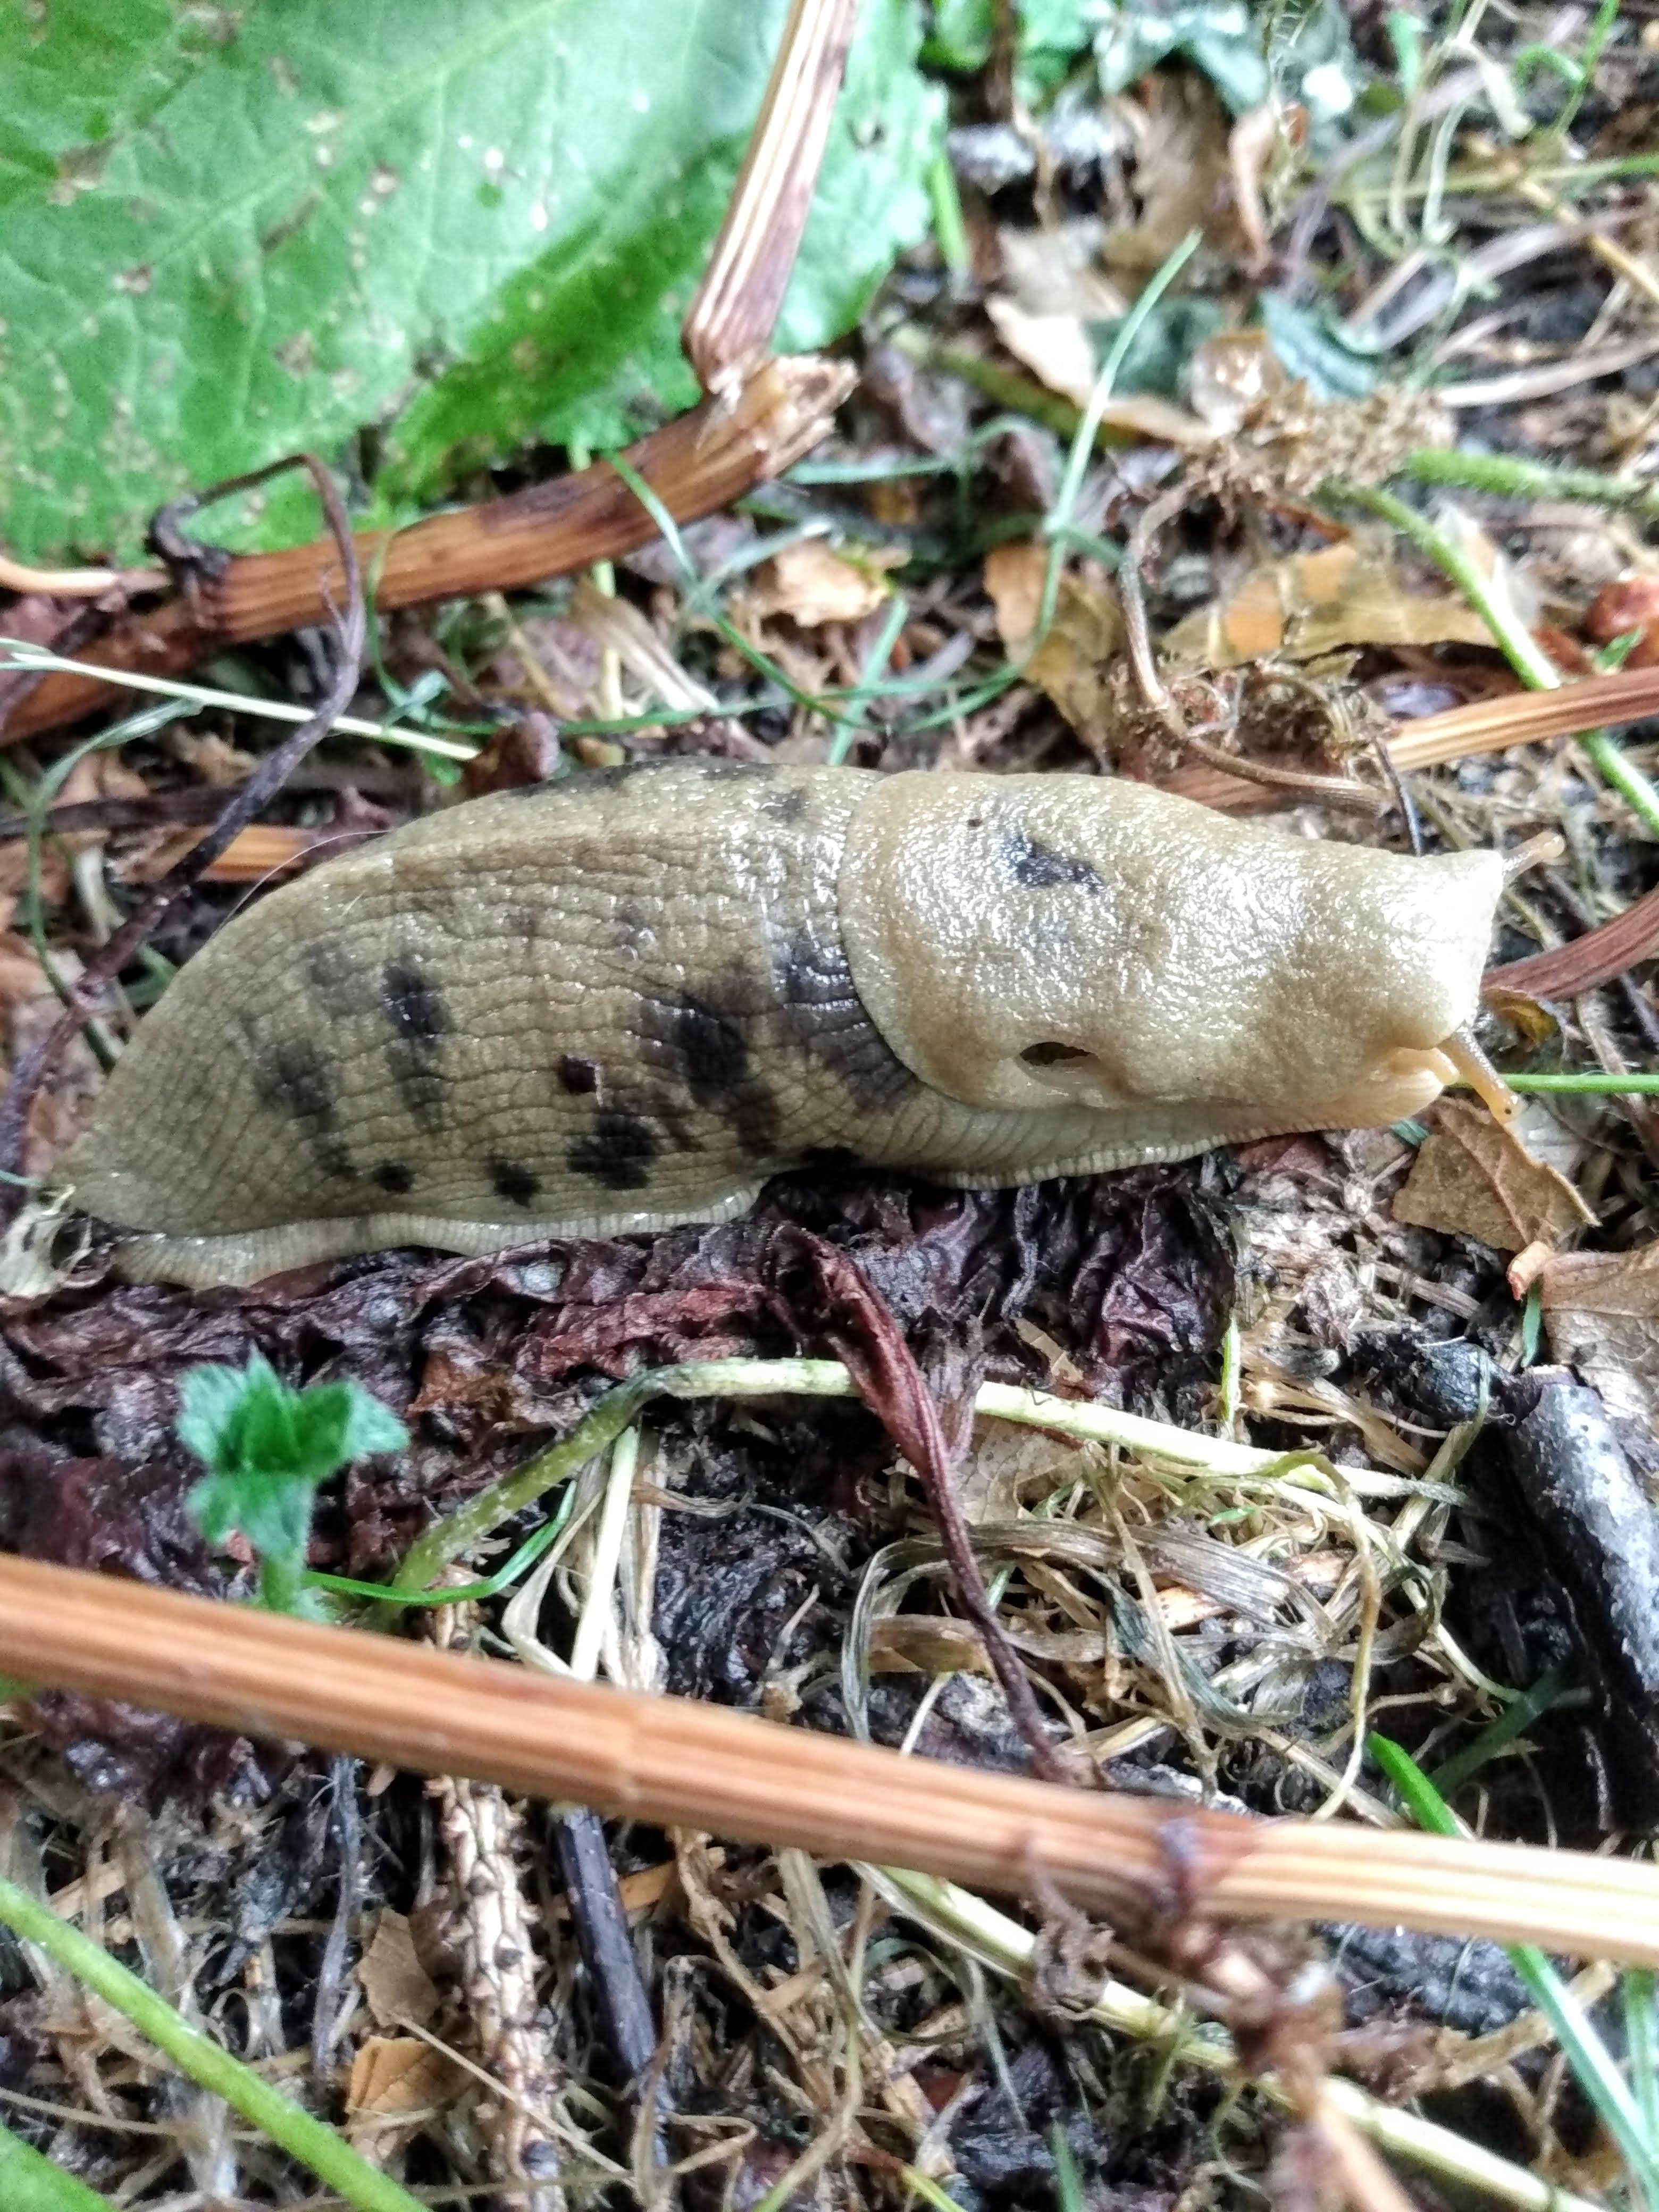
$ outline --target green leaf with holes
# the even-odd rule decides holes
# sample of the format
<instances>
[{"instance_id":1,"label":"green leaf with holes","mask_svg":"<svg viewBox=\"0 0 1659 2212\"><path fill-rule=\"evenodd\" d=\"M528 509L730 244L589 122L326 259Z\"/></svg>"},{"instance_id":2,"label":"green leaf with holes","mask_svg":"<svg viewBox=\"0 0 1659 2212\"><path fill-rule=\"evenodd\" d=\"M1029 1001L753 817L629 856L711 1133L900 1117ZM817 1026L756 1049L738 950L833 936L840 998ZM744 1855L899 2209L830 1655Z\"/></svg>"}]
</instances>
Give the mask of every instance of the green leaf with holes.
<instances>
[{"instance_id":1,"label":"green leaf with holes","mask_svg":"<svg viewBox=\"0 0 1659 2212\"><path fill-rule=\"evenodd\" d=\"M619 442L687 404L695 392L677 337L759 105L787 4L781 0L250 0L233 9L151 0L56 0L0 12L0 536L26 558L134 552L158 502L305 446L357 463L382 516L402 514L532 441ZM928 228L924 174L942 133L941 96L919 76L920 0L868 0L783 335L794 346L822 344L854 322L895 256ZM278 543L315 528L308 496L282 488L243 507L240 542Z\"/></svg>"}]
</instances>

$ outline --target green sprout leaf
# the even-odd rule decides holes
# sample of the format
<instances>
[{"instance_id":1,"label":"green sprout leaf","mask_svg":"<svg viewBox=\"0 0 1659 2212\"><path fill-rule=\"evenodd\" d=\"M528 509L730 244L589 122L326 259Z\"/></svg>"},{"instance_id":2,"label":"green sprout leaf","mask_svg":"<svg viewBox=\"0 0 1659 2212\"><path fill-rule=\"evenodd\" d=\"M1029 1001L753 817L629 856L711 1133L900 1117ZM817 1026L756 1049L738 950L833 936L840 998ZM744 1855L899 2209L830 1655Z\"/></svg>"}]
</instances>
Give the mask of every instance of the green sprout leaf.
<instances>
[{"instance_id":1,"label":"green sprout leaf","mask_svg":"<svg viewBox=\"0 0 1659 2212\"><path fill-rule=\"evenodd\" d=\"M234 10L150 0L55 0L50 9L0 9L0 538L25 558L135 554L151 510L162 501L307 446L337 458L361 430L376 433L375 518L397 520L469 471L534 441L623 443L696 396L677 336L759 109L788 0L252 0ZM943 145L943 94L920 76L921 0L866 0L782 335L790 346L818 346L850 326L897 252L927 233L927 169ZM315 507L286 480L213 518L216 537L270 544L316 532Z\"/></svg>"},{"instance_id":2,"label":"green sprout leaf","mask_svg":"<svg viewBox=\"0 0 1659 2212\"><path fill-rule=\"evenodd\" d=\"M353 1379L292 1389L257 1352L242 1370L206 1364L190 1370L183 1378L177 1433L210 1473L190 1491L187 1504L207 1540L222 1545L234 1530L243 1534L260 1559L262 1601L279 1610L296 1609L316 1489L346 1465L372 1454L399 1450L408 1443L404 1424Z\"/></svg>"}]
</instances>

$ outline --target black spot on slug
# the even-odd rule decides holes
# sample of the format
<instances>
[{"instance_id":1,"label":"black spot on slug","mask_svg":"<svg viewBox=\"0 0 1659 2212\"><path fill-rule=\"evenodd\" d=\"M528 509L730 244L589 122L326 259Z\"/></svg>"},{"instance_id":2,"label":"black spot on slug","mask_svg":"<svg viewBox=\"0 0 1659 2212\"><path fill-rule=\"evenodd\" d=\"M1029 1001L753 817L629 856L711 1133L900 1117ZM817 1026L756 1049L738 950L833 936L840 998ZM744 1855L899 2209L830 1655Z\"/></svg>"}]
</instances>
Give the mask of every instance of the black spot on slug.
<instances>
[{"instance_id":1,"label":"black spot on slug","mask_svg":"<svg viewBox=\"0 0 1659 2212\"><path fill-rule=\"evenodd\" d=\"M266 1045L256 1063L256 1077L261 1102L299 1121L311 1121L326 1131L334 1128L337 1109L337 1094L334 1068L311 1040L295 1039Z\"/></svg>"},{"instance_id":2,"label":"black spot on slug","mask_svg":"<svg viewBox=\"0 0 1659 2212\"><path fill-rule=\"evenodd\" d=\"M667 1038L689 1088L699 1103L714 1103L738 1085L748 1073L750 1059L750 1048L735 1023L695 997L690 997L668 1012Z\"/></svg>"},{"instance_id":3,"label":"black spot on slug","mask_svg":"<svg viewBox=\"0 0 1659 2212\"><path fill-rule=\"evenodd\" d=\"M805 785L799 785L792 788L772 794L763 802L760 811L769 818L787 826L799 825L808 814L811 805L811 793Z\"/></svg>"},{"instance_id":4,"label":"black spot on slug","mask_svg":"<svg viewBox=\"0 0 1659 2212\"><path fill-rule=\"evenodd\" d=\"M380 1006L392 1031L385 1048L387 1066L406 1110L420 1128L432 1132L443 1125L445 1107L445 1076L442 1066L443 1042L453 1026L440 990L414 959L398 957L387 962L380 973Z\"/></svg>"},{"instance_id":5,"label":"black spot on slug","mask_svg":"<svg viewBox=\"0 0 1659 2212\"><path fill-rule=\"evenodd\" d=\"M495 1158L488 1164L492 1188L496 1195L522 1208L528 1208L541 1189L540 1179L523 1164Z\"/></svg>"},{"instance_id":6,"label":"black spot on slug","mask_svg":"<svg viewBox=\"0 0 1659 2212\"><path fill-rule=\"evenodd\" d=\"M292 1038L258 1045L252 1067L257 1094L263 1105L290 1120L319 1168L332 1179L351 1179L355 1174L348 1151L338 1133L338 1089L336 1066L311 1039Z\"/></svg>"},{"instance_id":7,"label":"black spot on slug","mask_svg":"<svg viewBox=\"0 0 1659 2212\"><path fill-rule=\"evenodd\" d=\"M424 1047L435 1046L451 1025L439 990L412 959L398 958L386 962L381 978L381 1006L399 1039Z\"/></svg>"},{"instance_id":8,"label":"black spot on slug","mask_svg":"<svg viewBox=\"0 0 1659 2212\"><path fill-rule=\"evenodd\" d=\"M380 1189L392 1195L405 1195L412 1189L415 1180L413 1170L405 1163L393 1160L382 1161L373 1171L372 1179Z\"/></svg>"},{"instance_id":9,"label":"black spot on slug","mask_svg":"<svg viewBox=\"0 0 1659 2212\"><path fill-rule=\"evenodd\" d=\"M561 1056L557 1065L557 1077L562 1088L570 1095L583 1095L595 1093L599 1088L599 1069L596 1061L579 1055L568 1054Z\"/></svg>"},{"instance_id":10,"label":"black spot on slug","mask_svg":"<svg viewBox=\"0 0 1659 2212\"><path fill-rule=\"evenodd\" d=\"M572 1144L565 1153L569 1171L611 1189L642 1189L649 1185L651 1168L661 1148L658 1134L650 1124L637 1115L619 1109L609 1109L599 1111L591 1132Z\"/></svg>"},{"instance_id":11,"label":"black spot on slug","mask_svg":"<svg viewBox=\"0 0 1659 2212\"><path fill-rule=\"evenodd\" d=\"M664 1010L665 1019L647 1020L647 1028L658 1030L682 1080L696 1103L729 1121L743 1153L754 1159L775 1156L779 1146L780 1115L776 1099L756 1066L750 1044L737 1018L702 1000L690 996ZM739 969L726 980L727 1002L733 1005L757 1005L768 994Z\"/></svg>"},{"instance_id":12,"label":"black spot on slug","mask_svg":"<svg viewBox=\"0 0 1659 2212\"><path fill-rule=\"evenodd\" d=\"M309 947L303 960L304 978L321 1009L332 1018L341 1019L362 1010L373 994L362 965L337 939L321 939Z\"/></svg>"},{"instance_id":13,"label":"black spot on slug","mask_svg":"<svg viewBox=\"0 0 1659 2212\"><path fill-rule=\"evenodd\" d=\"M1090 1056L1085 1050L1056 1041L1043 1041L1033 1044L1021 1051L1020 1059L1028 1065L1037 1067L1061 1065L1086 1059Z\"/></svg>"},{"instance_id":14,"label":"black spot on slug","mask_svg":"<svg viewBox=\"0 0 1659 2212\"><path fill-rule=\"evenodd\" d=\"M1096 893L1105 887L1097 872L1087 862L1060 853L1021 832L1010 832L1000 840L1000 854L1016 882L1027 888L1051 888L1066 884Z\"/></svg>"}]
</instances>

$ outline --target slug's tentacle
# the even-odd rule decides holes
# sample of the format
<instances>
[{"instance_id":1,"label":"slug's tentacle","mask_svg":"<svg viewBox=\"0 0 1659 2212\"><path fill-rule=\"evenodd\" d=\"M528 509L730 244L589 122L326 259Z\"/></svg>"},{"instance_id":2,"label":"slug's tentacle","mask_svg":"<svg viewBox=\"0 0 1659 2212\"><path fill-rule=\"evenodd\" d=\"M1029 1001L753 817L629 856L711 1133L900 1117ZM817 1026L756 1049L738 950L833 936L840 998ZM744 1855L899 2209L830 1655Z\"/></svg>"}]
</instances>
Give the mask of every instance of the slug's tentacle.
<instances>
[{"instance_id":1,"label":"slug's tentacle","mask_svg":"<svg viewBox=\"0 0 1659 2212\"><path fill-rule=\"evenodd\" d=\"M1279 836L1142 787L1082 777L897 775L684 762L471 801L334 860L238 918L198 954L139 1029L67 1165L78 1207L128 1232L127 1271L169 1280L247 1282L279 1268L404 1242L479 1254L562 1232L619 1233L740 1212L769 1176L827 1152L963 1183L1004 1184L1194 1153L1224 1139L1397 1116L1425 1104L1453 1072L1452 1033L1473 1013L1502 866L1480 854L1424 862Z\"/></svg>"},{"instance_id":2,"label":"slug's tentacle","mask_svg":"<svg viewBox=\"0 0 1659 2212\"><path fill-rule=\"evenodd\" d=\"M1445 1040L1443 1049L1450 1067L1482 1100L1497 1120L1507 1126L1515 1121L1520 1108L1519 1097L1510 1090L1475 1039L1471 1026L1465 1022Z\"/></svg>"}]
</instances>

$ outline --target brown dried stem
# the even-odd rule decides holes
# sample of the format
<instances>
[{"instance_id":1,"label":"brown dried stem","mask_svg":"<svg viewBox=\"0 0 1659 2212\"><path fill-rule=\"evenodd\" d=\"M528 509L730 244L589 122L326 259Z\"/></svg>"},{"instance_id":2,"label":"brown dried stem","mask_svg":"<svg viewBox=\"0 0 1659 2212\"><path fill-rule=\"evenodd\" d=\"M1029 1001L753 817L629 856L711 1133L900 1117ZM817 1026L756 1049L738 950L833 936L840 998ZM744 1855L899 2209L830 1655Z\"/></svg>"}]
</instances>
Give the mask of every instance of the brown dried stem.
<instances>
[{"instance_id":1,"label":"brown dried stem","mask_svg":"<svg viewBox=\"0 0 1659 2212\"><path fill-rule=\"evenodd\" d=\"M1557 1000L1571 999L1620 976L1637 963L1659 953L1659 888L1654 889L1615 918L1562 947L1553 948L1487 971L1483 988Z\"/></svg>"},{"instance_id":2,"label":"brown dried stem","mask_svg":"<svg viewBox=\"0 0 1659 2212\"><path fill-rule=\"evenodd\" d=\"M767 353L805 227L855 22L859 0L793 0L761 112L708 264L682 328L682 345L706 392L722 403L754 372Z\"/></svg>"},{"instance_id":3,"label":"brown dried stem","mask_svg":"<svg viewBox=\"0 0 1659 2212\"><path fill-rule=\"evenodd\" d=\"M110 1697L252 1735L295 1739L422 1772L469 1776L529 1796L582 1801L611 1814L805 1850L823 1857L886 1861L1002 1893L1022 1893L1035 1863L1082 1908L1122 1924L1174 1899L1225 1919L1332 1918L1515 1942L1636 1964L1659 1965L1659 1887L1650 1866L1589 1854L1290 1820L1264 1821L1110 1793L1079 1790L896 1753L699 1704L566 1682L487 1661L14 1558L0 1558L0 1670L16 1680Z\"/></svg>"},{"instance_id":4,"label":"brown dried stem","mask_svg":"<svg viewBox=\"0 0 1659 2212\"><path fill-rule=\"evenodd\" d=\"M1659 665L1581 678L1549 691L1514 693L1400 725L1388 741L1395 769L1402 773L1452 763L1469 756L1632 721L1659 713ZM1177 772L1165 781L1169 788L1226 811L1244 811L1273 803L1236 772L1224 774L1207 767Z\"/></svg>"},{"instance_id":5,"label":"brown dried stem","mask_svg":"<svg viewBox=\"0 0 1659 2212\"><path fill-rule=\"evenodd\" d=\"M947 1443L939 1409L894 1317L853 1260L839 1249L799 1228L781 1231L773 1254L774 1277L786 1282L795 1266L803 1267L811 1285L810 1299L819 1310L817 1330L845 1364L863 1395L924 1485L958 1596L979 1632L1010 1711L1026 1744L1035 1771L1052 1783L1071 1778L1048 1737L1036 1693L1000 1621L981 1572L970 1531L953 1479L954 1454Z\"/></svg>"},{"instance_id":6,"label":"brown dried stem","mask_svg":"<svg viewBox=\"0 0 1659 2212\"><path fill-rule=\"evenodd\" d=\"M605 463L496 501L439 514L403 531L362 533L354 540L358 563L374 578L376 611L388 611L474 592L518 588L625 554L655 537L655 526L618 475ZM709 402L635 444L626 455L678 521L689 521L725 507L806 453L824 434L854 376L842 365L804 356L766 362L726 408ZM81 656L102 665L147 674L175 674L218 650L321 622L344 599L343 562L331 538L284 551L234 557L221 573L152 612L130 615ZM0 723L0 743L74 721L109 701L112 688L84 675L44 675Z\"/></svg>"}]
</instances>

